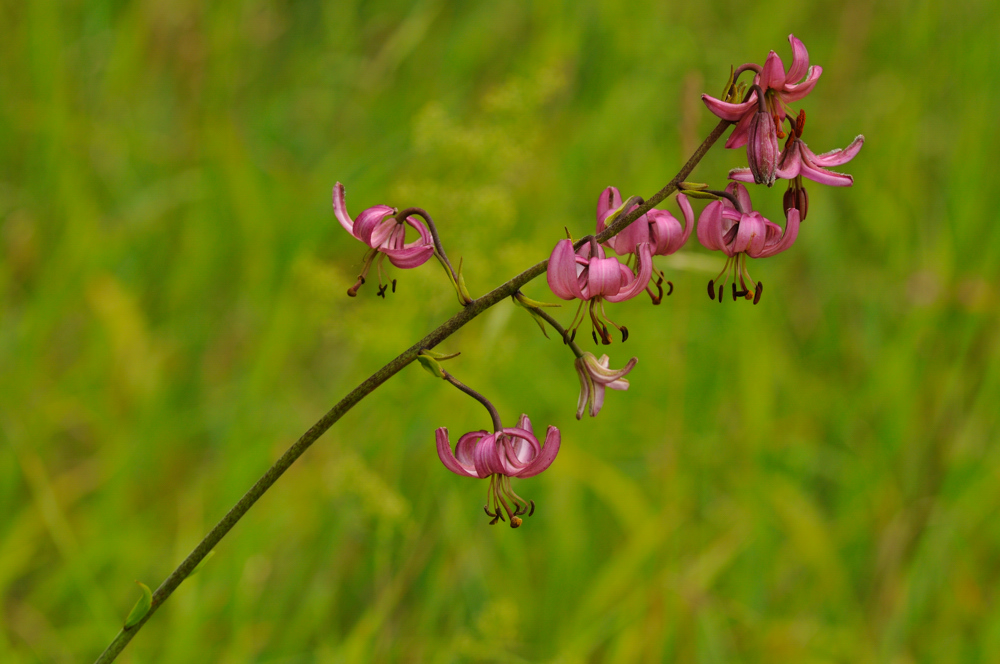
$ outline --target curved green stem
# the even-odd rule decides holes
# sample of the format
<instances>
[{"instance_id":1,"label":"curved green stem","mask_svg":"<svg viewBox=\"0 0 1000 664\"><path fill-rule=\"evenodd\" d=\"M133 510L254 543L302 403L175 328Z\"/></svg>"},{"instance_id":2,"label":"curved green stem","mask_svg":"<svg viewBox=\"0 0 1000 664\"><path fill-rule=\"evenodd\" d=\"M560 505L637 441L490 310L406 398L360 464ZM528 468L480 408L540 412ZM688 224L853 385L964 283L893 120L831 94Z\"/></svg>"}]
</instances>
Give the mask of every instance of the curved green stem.
<instances>
[{"instance_id":1,"label":"curved green stem","mask_svg":"<svg viewBox=\"0 0 1000 664\"><path fill-rule=\"evenodd\" d=\"M383 383L416 359L421 350L430 350L496 303L512 295L523 286L546 271L548 259L544 259L478 299L473 300L450 319L384 366L355 388L312 426L287 450L241 498L154 592L150 609L142 619L127 629L122 629L97 660L95 664L107 664L113 661L135 635L174 591L259 499L306 450L349 410ZM723 120L709 135L679 172L669 183L637 209L622 216L596 237L599 242L605 242L655 206L676 190L730 124Z\"/></svg>"}]
</instances>

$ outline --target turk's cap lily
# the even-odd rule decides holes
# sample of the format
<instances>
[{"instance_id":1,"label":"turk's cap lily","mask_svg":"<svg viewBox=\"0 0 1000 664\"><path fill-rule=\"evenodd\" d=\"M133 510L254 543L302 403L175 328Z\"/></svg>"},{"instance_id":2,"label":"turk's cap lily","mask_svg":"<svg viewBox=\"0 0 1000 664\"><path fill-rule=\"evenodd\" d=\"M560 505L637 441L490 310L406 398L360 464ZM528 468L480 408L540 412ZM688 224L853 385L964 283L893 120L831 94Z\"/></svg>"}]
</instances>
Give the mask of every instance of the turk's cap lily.
<instances>
[{"instance_id":1,"label":"turk's cap lily","mask_svg":"<svg viewBox=\"0 0 1000 664\"><path fill-rule=\"evenodd\" d=\"M539 443L533 432L528 415L522 415L516 427L504 428L492 434L484 430L469 432L460 437L453 453L450 446L447 427L436 429L436 440L438 455L445 467L458 475L481 478L497 475L522 478L532 477L546 470L551 465L559 450L562 435L555 426L548 426L544 444Z\"/></svg>"},{"instance_id":2,"label":"turk's cap lily","mask_svg":"<svg viewBox=\"0 0 1000 664\"><path fill-rule=\"evenodd\" d=\"M648 212L650 236L653 247L652 255L665 256L675 253L686 243L694 227L694 214L688 198L683 194L678 194L677 201L684 218L684 227L682 228L679 220L666 210L654 209Z\"/></svg>"},{"instance_id":3,"label":"turk's cap lily","mask_svg":"<svg viewBox=\"0 0 1000 664\"><path fill-rule=\"evenodd\" d=\"M859 135L845 149L836 149L820 155L814 154L807 145L793 134L779 158L776 173L777 178L790 180L801 176L822 184L833 186L852 186L853 176L835 172L826 169L840 166L850 161L857 155L864 143L864 135ZM729 174L730 179L740 182L754 182L754 176L749 168L732 169Z\"/></svg>"},{"instance_id":4,"label":"turk's cap lily","mask_svg":"<svg viewBox=\"0 0 1000 664\"><path fill-rule=\"evenodd\" d=\"M725 190L736 198L743 211L739 210L727 199L715 201L706 206L698 220L697 234L700 244L711 250L720 250L730 257L743 253L753 258L769 257L788 249L794 242L799 231L800 219L799 211L793 208L787 211L787 221L785 230L753 210L748 191L742 184L735 182L729 184Z\"/></svg>"},{"instance_id":5,"label":"turk's cap lily","mask_svg":"<svg viewBox=\"0 0 1000 664\"><path fill-rule=\"evenodd\" d=\"M365 209L353 221L347 211L344 186L339 182L334 186L332 197L335 214L340 224L354 237L376 251L384 254L394 266L403 269L413 268L421 265L431 258L434 252L433 239L425 224L417 218L410 216L401 221L395 218L396 209L385 205L378 205ZM404 225L408 225L417 231L419 238L407 244L405 240L406 229Z\"/></svg>"},{"instance_id":6,"label":"turk's cap lily","mask_svg":"<svg viewBox=\"0 0 1000 664\"><path fill-rule=\"evenodd\" d=\"M629 389L629 381L624 377L632 370L637 362L637 358L633 357L621 370L614 370L609 368L610 360L606 354L599 359L589 352L585 352L582 356L576 359L575 364L581 384L581 391L578 403L576 419L582 419L584 412L588 410L591 417L595 417L603 407L605 389L624 390Z\"/></svg>"},{"instance_id":7,"label":"turk's cap lily","mask_svg":"<svg viewBox=\"0 0 1000 664\"><path fill-rule=\"evenodd\" d=\"M822 72L822 67L809 65L808 51L800 40L789 34L793 55L791 67L786 70L780 57L773 50L769 53L761 70L754 78L754 83L761 87L765 94L768 109L779 123L787 116L787 104L803 99L814 87ZM747 144L749 137L749 128L758 105L757 93L753 92L745 102L731 103L703 94L702 99L710 111L721 119L738 123L724 146L728 148L737 148Z\"/></svg>"},{"instance_id":8,"label":"turk's cap lily","mask_svg":"<svg viewBox=\"0 0 1000 664\"><path fill-rule=\"evenodd\" d=\"M638 263L638 275L616 258L607 258L603 248L595 242L586 243L574 252L572 240L564 239L557 243L550 257L547 272L548 283L554 294L565 300L590 300L601 298L610 302L621 302L629 299L644 291L652 275L652 246L647 241L635 247Z\"/></svg>"}]
</instances>

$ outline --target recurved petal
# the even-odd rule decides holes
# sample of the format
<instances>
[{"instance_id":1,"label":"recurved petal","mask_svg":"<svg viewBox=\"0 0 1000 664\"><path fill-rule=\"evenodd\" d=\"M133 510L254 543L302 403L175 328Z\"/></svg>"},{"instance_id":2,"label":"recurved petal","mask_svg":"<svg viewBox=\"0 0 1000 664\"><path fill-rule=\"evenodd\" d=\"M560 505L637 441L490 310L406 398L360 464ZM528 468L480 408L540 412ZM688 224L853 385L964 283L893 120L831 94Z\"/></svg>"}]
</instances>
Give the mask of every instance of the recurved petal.
<instances>
[{"instance_id":1,"label":"recurved petal","mask_svg":"<svg viewBox=\"0 0 1000 664\"><path fill-rule=\"evenodd\" d=\"M618 370L609 369L610 359L605 353L599 360L592 353L586 352L582 359L591 377L595 384L607 385L621 379L633 369L637 362L637 358L633 357L622 369Z\"/></svg>"},{"instance_id":2,"label":"recurved petal","mask_svg":"<svg viewBox=\"0 0 1000 664\"><path fill-rule=\"evenodd\" d=\"M533 429L529 418L526 414L522 414L518 421L517 428L522 429L527 431L533 435Z\"/></svg>"},{"instance_id":3,"label":"recurved petal","mask_svg":"<svg viewBox=\"0 0 1000 664\"><path fill-rule=\"evenodd\" d=\"M724 206L723 201L713 201L704 208L697 222L697 238L704 247L710 250L723 250L725 244L723 238L724 234L722 220L722 213Z\"/></svg>"},{"instance_id":4,"label":"recurved petal","mask_svg":"<svg viewBox=\"0 0 1000 664\"><path fill-rule=\"evenodd\" d=\"M805 74L808 68L809 59L807 50L803 43L792 34L788 37L792 50L792 64L786 75L786 81L793 83L800 80Z\"/></svg>"},{"instance_id":5,"label":"recurved petal","mask_svg":"<svg viewBox=\"0 0 1000 664\"><path fill-rule=\"evenodd\" d=\"M557 296L564 300L581 299L586 299L580 287L577 277L577 262L572 243L569 239L559 240L551 255L547 269L547 280L551 290Z\"/></svg>"},{"instance_id":6,"label":"recurved petal","mask_svg":"<svg viewBox=\"0 0 1000 664\"><path fill-rule=\"evenodd\" d=\"M708 109L719 118L732 122L736 122L757 106L756 93L752 93L750 97L746 102L738 103L731 103L722 101L707 94L702 94L702 99Z\"/></svg>"},{"instance_id":7,"label":"recurved petal","mask_svg":"<svg viewBox=\"0 0 1000 664\"><path fill-rule=\"evenodd\" d=\"M619 190L615 187L609 185L601 194L598 201L596 214L597 222L597 232L599 233L605 229L605 221L608 214L621 206L623 202Z\"/></svg>"},{"instance_id":8,"label":"recurved petal","mask_svg":"<svg viewBox=\"0 0 1000 664\"><path fill-rule=\"evenodd\" d=\"M368 246L376 248L387 238L394 228L393 224L382 225L381 222L387 217L396 213L396 209L383 205L376 205L361 212L354 223L354 235Z\"/></svg>"},{"instance_id":9,"label":"recurved petal","mask_svg":"<svg viewBox=\"0 0 1000 664\"><path fill-rule=\"evenodd\" d=\"M853 183L853 176L824 169L814 167L811 163L803 161L800 170L801 175L818 183L833 186L851 186Z\"/></svg>"},{"instance_id":10,"label":"recurved petal","mask_svg":"<svg viewBox=\"0 0 1000 664\"><path fill-rule=\"evenodd\" d=\"M500 456L497 442L497 438L500 433L492 433L482 438L475 447L473 453L473 458L476 471L479 477L483 478L496 473L507 474L503 472L505 468Z\"/></svg>"},{"instance_id":11,"label":"recurved petal","mask_svg":"<svg viewBox=\"0 0 1000 664\"><path fill-rule=\"evenodd\" d=\"M386 255L394 266L403 269L408 269L420 266L430 259L433 254L433 247L428 245L423 246L415 246L402 249L380 249Z\"/></svg>"},{"instance_id":12,"label":"recurved petal","mask_svg":"<svg viewBox=\"0 0 1000 664\"><path fill-rule=\"evenodd\" d=\"M786 226L780 241L765 248L755 256L751 254L752 257L761 258L772 256L785 250L791 247L797 237L800 226L800 213L798 209L794 208L790 208L787 212Z\"/></svg>"},{"instance_id":13,"label":"recurved petal","mask_svg":"<svg viewBox=\"0 0 1000 664\"><path fill-rule=\"evenodd\" d=\"M558 429L553 426L549 426L547 432L544 444L542 446L540 454L527 466L518 473L517 477L524 478L531 477L540 473L547 469L551 464L558 453L561 441L561 435Z\"/></svg>"},{"instance_id":14,"label":"recurved petal","mask_svg":"<svg viewBox=\"0 0 1000 664\"><path fill-rule=\"evenodd\" d=\"M458 475L473 477L480 477L472 467L471 462L467 468L455 455L450 448L447 428L441 427L436 430L436 444L439 457L445 467ZM485 432L472 432L465 435L461 438L457 447L460 454L462 453L462 445L465 440L475 434L485 434Z\"/></svg>"},{"instance_id":15,"label":"recurved petal","mask_svg":"<svg viewBox=\"0 0 1000 664\"><path fill-rule=\"evenodd\" d=\"M781 99L787 103L798 101L811 92L823 71L822 67L818 66L813 66L808 69L806 78L799 83L795 84L786 84L784 90L781 94Z\"/></svg>"},{"instance_id":16,"label":"recurved petal","mask_svg":"<svg viewBox=\"0 0 1000 664\"><path fill-rule=\"evenodd\" d=\"M752 172L749 168L737 168L735 169L731 169L728 174L728 178L739 182L754 183L754 176Z\"/></svg>"},{"instance_id":17,"label":"recurved petal","mask_svg":"<svg viewBox=\"0 0 1000 664\"><path fill-rule=\"evenodd\" d=\"M630 299L645 290L649 283L652 273L653 264L652 257L652 245L648 243L641 243L636 248L636 254L638 261L638 272L633 280L628 281L626 276L632 273L626 266L622 265L620 272L622 283L621 290L616 293L605 297L608 302L616 303Z\"/></svg>"},{"instance_id":18,"label":"recurved petal","mask_svg":"<svg viewBox=\"0 0 1000 664\"><path fill-rule=\"evenodd\" d=\"M858 153L863 145L865 139L863 135L858 135L845 149L837 149L818 155L812 154L811 161L815 166L825 168L839 166L851 161Z\"/></svg>"},{"instance_id":19,"label":"recurved petal","mask_svg":"<svg viewBox=\"0 0 1000 664\"><path fill-rule=\"evenodd\" d=\"M345 230L354 235L353 227L354 223L351 219L346 208L345 187L338 181L333 188L332 195L332 202L336 217Z\"/></svg>"}]
</instances>

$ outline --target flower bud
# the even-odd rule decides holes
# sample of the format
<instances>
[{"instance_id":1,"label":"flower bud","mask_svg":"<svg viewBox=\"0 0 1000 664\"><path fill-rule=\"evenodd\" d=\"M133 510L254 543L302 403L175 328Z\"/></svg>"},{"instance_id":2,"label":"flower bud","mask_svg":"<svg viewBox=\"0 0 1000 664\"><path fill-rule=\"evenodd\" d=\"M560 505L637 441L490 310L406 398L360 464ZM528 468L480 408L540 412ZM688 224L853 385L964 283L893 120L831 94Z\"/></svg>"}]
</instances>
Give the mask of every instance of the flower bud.
<instances>
[{"instance_id":1,"label":"flower bud","mask_svg":"<svg viewBox=\"0 0 1000 664\"><path fill-rule=\"evenodd\" d=\"M754 116L748 128L747 156L749 166L756 184L766 184L769 188L775 183L779 154L779 148L775 123L771 114L766 112L758 111Z\"/></svg>"},{"instance_id":2,"label":"flower bud","mask_svg":"<svg viewBox=\"0 0 1000 664\"><path fill-rule=\"evenodd\" d=\"M808 208L808 196L807 191L801 182L801 176L790 180L789 187L783 196L783 207L786 211L793 208L798 210L800 214L800 220L806 219Z\"/></svg>"}]
</instances>

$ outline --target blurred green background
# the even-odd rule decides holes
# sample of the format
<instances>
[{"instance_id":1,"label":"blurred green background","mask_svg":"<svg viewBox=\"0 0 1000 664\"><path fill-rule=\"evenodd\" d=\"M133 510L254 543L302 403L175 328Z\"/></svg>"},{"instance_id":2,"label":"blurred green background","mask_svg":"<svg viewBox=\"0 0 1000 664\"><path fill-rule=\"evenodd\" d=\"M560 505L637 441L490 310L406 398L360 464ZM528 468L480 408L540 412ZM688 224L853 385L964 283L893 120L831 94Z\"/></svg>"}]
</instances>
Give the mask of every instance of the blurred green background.
<instances>
[{"instance_id":1,"label":"blurred green background","mask_svg":"<svg viewBox=\"0 0 1000 664\"><path fill-rule=\"evenodd\" d=\"M0 662L91 662L113 637L139 594L134 578L155 587L281 452L353 386L458 309L438 266L391 272L400 287L383 302L371 281L356 299L345 297L365 249L338 226L329 205L332 184L344 181L352 214L372 205L423 206L435 216L452 259L463 257L469 288L478 295L545 256L567 226L577 237L593 230L596 195L609 184L646 197L663 186L715 122L698 95L719 92L731 65L762 60L771 48L790 63L789 32L801 38L825 73L806 101L809 146L821 153L866 134L851 190L810 186L811 211L793 250L749 266L768 286L760 305L709 302L704 286L722 263L691 240L681 255L660 262L677 289L659 308L643 297L612 308L632 337L609 348L614 367L638 355L629 393L611 393L599 418L574 420L578 385L570 352L505 301L439 347L464 353L448 369L492 398L510 425L521 412L563 431L563 449L549 472L514 485L539 508L519 531L486 525L484 482L454 476L435 457L433 430L446 425L453 435L490 425L480 406L412 365L354 409L291 469L220 545L202 572L181 587L124 652L124 662L1000 662L999 236L997 218L998 4L989 2L691 3L293 2L162 0L2 0L0 21ZM718 186L746 157L719 145L692 175ZM757 207L780 219L781 186L752 192ZM524 289L533 298L554 300L542 279Z\"/></svg>"}]
</instances>

